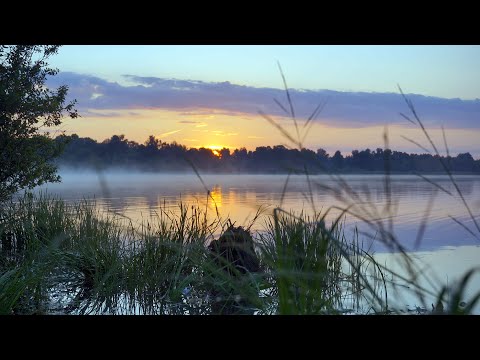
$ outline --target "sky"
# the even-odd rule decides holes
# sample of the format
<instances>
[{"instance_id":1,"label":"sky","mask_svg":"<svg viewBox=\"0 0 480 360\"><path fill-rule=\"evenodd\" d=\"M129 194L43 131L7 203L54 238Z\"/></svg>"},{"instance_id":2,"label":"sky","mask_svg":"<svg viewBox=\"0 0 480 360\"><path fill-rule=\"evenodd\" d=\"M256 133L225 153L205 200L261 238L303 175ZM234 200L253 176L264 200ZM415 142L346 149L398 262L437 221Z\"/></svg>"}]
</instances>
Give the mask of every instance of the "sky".
<instances>
[{"instance_id":1,"label":"sky","mask_svg":"<svg viewBox=\"0 0 480 360\"><path fill-rule=\"evenodd\" d=\"M384 131L387 131L391 149L410 152L425 152L414 143L429 147L421 130L399 114L414 118L399 92L399 85L413 103L418 115L441 148L445 149L442 130L444 126L448 146L451 153L470 152L476 158L480 158L480 46L263 46L220 46L185 46L87 46L71 45L60 48L59 53L51 58L50 64L61 72L49 81L49 86L68 85L70 98L75 98L81 118L65 121L62 127L67 133L74 133L101 141L114 135L124 134L128 139L143 143L150 134L168 142L176 141L190 147L221 147L254 149L258 146L283 144L293 146L292 139L311 149L325 148L331 155L337 150L348 153L355 149L384 147ZM291 112L278 64L282 67L293 105L295 121L291 118ZM319 113L308 123L308 118L318 107ZM280 132L279 125L290 135Z\"/></svg>"}]
</instances>

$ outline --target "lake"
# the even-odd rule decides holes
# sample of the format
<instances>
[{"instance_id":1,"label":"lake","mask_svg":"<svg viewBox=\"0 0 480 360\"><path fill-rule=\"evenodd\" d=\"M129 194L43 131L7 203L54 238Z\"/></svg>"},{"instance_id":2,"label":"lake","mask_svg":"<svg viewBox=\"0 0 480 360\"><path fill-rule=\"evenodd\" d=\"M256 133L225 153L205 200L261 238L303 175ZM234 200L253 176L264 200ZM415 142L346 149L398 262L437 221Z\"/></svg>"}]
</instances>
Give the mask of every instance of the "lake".
<instances>
[{"instance_id":1,"label":"lake","mask_svg":"<svg viewBox=\"0 0 480 360\"><path fill-rule=\"evenodd\" d=\"M306 177L298 175L290 176L286 185L287 175L202 175L204 186L195 174L159 174L116 172L101 173L83 172L61 172L62 182L39 187L37 191L47 191L69 201L94 199L100 208L128 217L137 222L154 215L162 209L177 211L179 202L207 209L209 217L229 218L238 225L249 225L257 210L261 209L263 214L252 226L253 230L260 231L274 208L279 206L286 211L300 212L327 211L332 205L339 208L331 209L326 219L328 225L341 214L341 209L350 206L350 212L343 217L347 236L351 235L356 226L359 232L359 237L375 254L376 259L390 267L395 267L395 254L378 240L379 235L361 219L363 218L391 229L401 244L424 268L425 273L434 273L440 283L451 284L469 268L480 265L480 234L467 210L454 185L447 176L434 175L428 176L429 182L413 175L392 175L390 183L386 183L384 175L342 175L343 181L324 175ZM455 180L474 217L480 222L480 176L468 175L457 175ZM480 276L474 275L465 298L480 290ZM407 299L409 306L419 305ZM207 188L211 196L207 197Z\"/></svg>"}]
</instances>

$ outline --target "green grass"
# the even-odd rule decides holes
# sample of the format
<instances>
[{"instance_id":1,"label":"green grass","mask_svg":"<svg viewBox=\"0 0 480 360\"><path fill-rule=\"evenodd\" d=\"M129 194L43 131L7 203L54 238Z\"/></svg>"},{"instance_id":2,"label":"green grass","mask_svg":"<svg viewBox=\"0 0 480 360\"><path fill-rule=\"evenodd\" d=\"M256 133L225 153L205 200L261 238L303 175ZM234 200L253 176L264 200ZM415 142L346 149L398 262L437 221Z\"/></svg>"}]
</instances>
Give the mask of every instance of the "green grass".
<instances>
[{"instance_id":1,"label":"green grass","mask_svg":"<svg viewBox=\"0 0 480 360\"><path fill-rule=\"evenodd\" d=\"M175 212L164 211L137 226L122 217L100 212L93 202L68 203L43 195L35 196L28 194L16 201L4 206L0 235L3 239L11 233L12 247L1 247L0 310L3 314L63 313L80 314L213 314L221 313L304 314L336 313L341 310L343 298L347 293L360 295L365 286L356 274L361 268L352 265L349 271L341 264L359 251L343 235L338 221L328 228L321 218L311 219L304 215L276 214L268 218L265 230L256 235L256 252L261 264L261 271L240 276L237 270L226 262L220 265L210 254L207 245L228 224L218 218L210 224L202 209L182 206ZM231 266L230 272L225 271L224 266Z\"/></svg>"}]
</instances>

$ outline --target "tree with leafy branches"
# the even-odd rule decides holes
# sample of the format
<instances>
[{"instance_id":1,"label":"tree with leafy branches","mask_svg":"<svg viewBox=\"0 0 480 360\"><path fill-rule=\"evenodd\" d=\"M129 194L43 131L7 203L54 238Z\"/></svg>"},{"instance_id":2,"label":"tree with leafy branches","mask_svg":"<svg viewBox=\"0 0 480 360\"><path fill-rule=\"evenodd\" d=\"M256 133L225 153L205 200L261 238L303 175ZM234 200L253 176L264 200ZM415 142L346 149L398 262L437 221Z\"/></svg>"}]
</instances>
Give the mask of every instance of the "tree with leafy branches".
<instances>
[{"instance_id":1,"label":"tree with leafy branches","mask_svg":"<svg viewBox=\"0 0 480 360\"><path fill-rule=\"evenodd\" d=\"M57 74L59 70L50 68L47 61L50 57L58 52L59 46L37 45L0 45L0 202L4 201L20 190L37 186L47 182L55 182L60 180L53 160L61 153L63 147L61 142L55 142L48 130L61 124L64 115L73 118L79 117L77 111L74 107L76 100L66 103L68 88L65 84L56 89L50 89L46 84L47 78Z\"/></svg>"}]
</instances>

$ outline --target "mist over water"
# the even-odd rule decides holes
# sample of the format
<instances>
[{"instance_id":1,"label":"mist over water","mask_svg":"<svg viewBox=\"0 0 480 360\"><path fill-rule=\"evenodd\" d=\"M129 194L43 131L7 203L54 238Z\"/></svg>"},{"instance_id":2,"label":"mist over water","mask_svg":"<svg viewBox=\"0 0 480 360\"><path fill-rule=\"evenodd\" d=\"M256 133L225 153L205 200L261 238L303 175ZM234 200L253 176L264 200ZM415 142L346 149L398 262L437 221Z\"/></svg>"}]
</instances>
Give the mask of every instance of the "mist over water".
<instances>
[{"instance_id":1,"label":"mist over water","mask_svg":"<svg viewBox=\"0 0 480 360\"><path fill-rule=\"evenodd\" d=\"M207 209L209 217L216 217L216 210L223 219L229 218L238 225L247 225L261 206L264 212L251 228L255 230L262 230L266 219L278 205L287 211L313 213L312 198L316 212L324 212L332 206L346 207L355 203L354 212L363 216L368 212L369 219L381 219L387 225L389 216L385 204L390 203L394 232L406 249L419 251L436 250L446 246L479 245L477 240L449 216L451 216L469 226L473 224L453 185L446 176L428 176L454 196L439 190L433 185L413 175L395 175L391 177L391 193L389 197L385 189L385 179L383 175L344 175L343 179L359 198L343 193L343 200L324 187L341 188L339 184L326 175L310 176L311 197L307 180L304 175L291 175L283 195L287 175L202 175L206 188L193 172L178 174L129 172L119 170L106 172L74 171L61 171L62 182L45 185L36 189L37 193L44 190L67 201L78 201L84 199L94 199L100 208L118 213L137 221L155 214L162 209L177 211L180 202ZM475 215L480 214L480 176L462 175L456 177L459 187ZM351 215L346 215L345 222L350 230L356 225L360 231L370 231L362 221ZM420 225L425 218L426 224L425 232L418 248L413 247ZM332 209L327 217L327 223L333 221L341 212L337 209ZM373 245L376 251L387 251L375 241ZM429 201L434 201L427 217L426 212ZM206 196L209 189L211 197Z\"/></svg>"}]
</instances>

